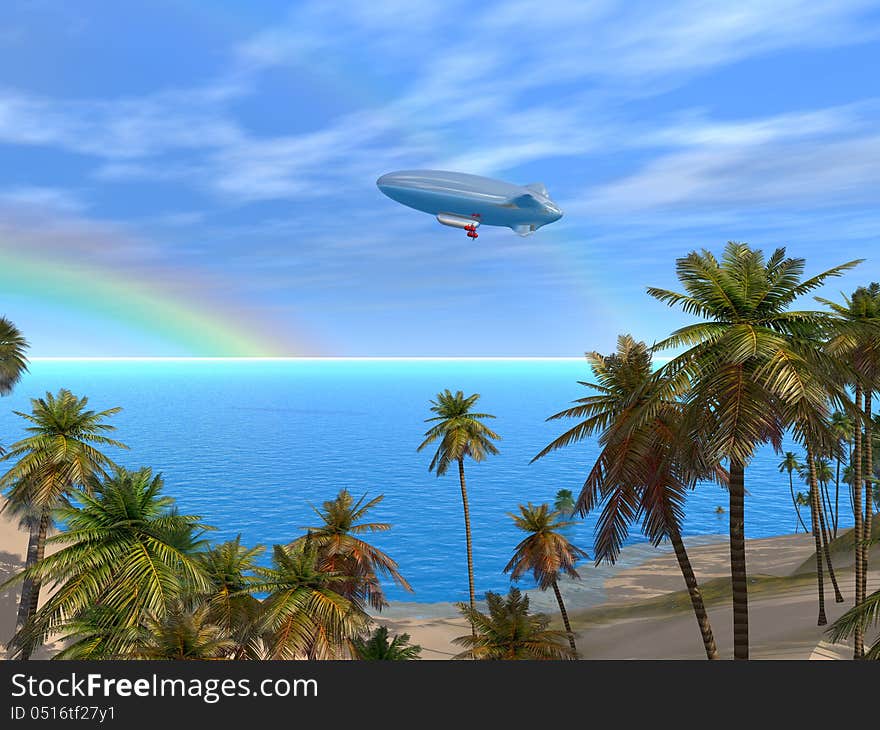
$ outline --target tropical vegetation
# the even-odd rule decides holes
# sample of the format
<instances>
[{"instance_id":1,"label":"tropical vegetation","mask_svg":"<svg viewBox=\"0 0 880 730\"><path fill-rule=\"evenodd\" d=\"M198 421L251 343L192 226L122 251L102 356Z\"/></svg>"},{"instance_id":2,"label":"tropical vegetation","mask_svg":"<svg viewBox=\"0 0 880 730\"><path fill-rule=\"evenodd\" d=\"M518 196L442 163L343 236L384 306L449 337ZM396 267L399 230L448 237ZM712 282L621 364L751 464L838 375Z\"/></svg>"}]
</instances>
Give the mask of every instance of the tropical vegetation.
<instances>
[{"instance_id":1,"label":"tropical vegetation","mask_svg":"<svg viewBox=\"0 0 880 730\"><path fill-rule=\"evenodd\" d=\"M529 572L541 590L552 589L556 598L571 650L576 653L577 649L574 635L559 586L559 578L564 575L574 579L581 579L575 567L579 559L588 558L587 553L571 543L561 531L574 523L560 520L559 511L553 511L545 504L536 506L530 503L526 506L520 505L518 514L510 515L517 528L528 534L516 547L513 556L503 570L510 573L513 580L518 580Z\"/></svg>"},{"instance_id":2,"label":"tropical vegetation","mask_svg":"<svg viewBox=\"0 0 880 730\"><path fill-rule=\"evenodd\" d=\"M470 604L472 611L475 606L474 572L470 515L465 476L464 463L465 457L477 462L483 461L488 455L499 453L493 442L502 438L484 424L483 420L495 417L487 413L477 413L472 410L480 397L479 393L467 396L460 390L454 394L447 388L431 401L431 410L435 415L425 420L433 424L425 434L424 439L416 450L420 451L437 442L437 448L429 465L429 471L435 472L438 477L443 476L453 464L457 463L464 517Z\"/></svg>"},{"instance_id":3,"label":"tropical vegetation","mask_svg":"<svg viewBox=\"0 0 880 730\"><path fill-rule=\"evenodd\" d=\"M474 629L472 634L453 639L453 643L465 648L453 659L498 660L551 660L576 659L576 652L568 644L566 632L548 629L550 618L543 614L532 614L529 610L529 597L514 586L506 597L492 592L486 592L487 612L482 612L463 602L457 604L460 611Z\"/></svg>"},{"instance_id":4,"label":"tropical vegetation","mask_svg":"<svg viewBox=\"0 0 880 730\"><path fill-rule=\"evenodd\" d=\"M579 564L588 554L572 543L574 518L597 513L592 553L596 562L615 563L636 526L653 545L669 542L675 555L708 660L720 657L701 588L683 540L689 499L694 489L726 489L728 528L734 659L749 658L748 576L745 555L747 475L758 448L771 447L779 456L780 492L795 510L795 532L808 529L799 508L809 508L820 626L825 624L826 578L840 603L845 601L832 560L843 510L852 509L853 604L827 631L832 640L852 639L854 659L880 659L880 640L865 646L880 621L880 591L868 595L868 550L874 542L880 473L880 418L873 400L880 387L880 284L861 285L839 303L816 297L824 309L797 309L798 301L859 264L856 260L807 277L805 260L730 242L719 259L707 250L694 251L675 261L680 290L650 287L647 294L695 319L651 346L624 333L612 353L587 352L591 392L546 420L576 420L531 460L592 440L599 448L584 470L579 493L560 487L551 504L522 504L510 517L522 535L503 571L515 582L529 576L540 590L554 590L561 629L548 614L530 612L529 595L512 586L507 596L487 591L484 610L476 601L472 528L464 462L480 463L498 452L499 435L486 424L494 415L477 411L480 395L445 389L430 401L429 426L416 450L434 449L428 470L440 478L457 467L462 502L469 601L456 604L472 631L454 640L461 659L577 659L578 644L559 581L580 578ZM2 451L4 505L29 533L25 567L0 587L21 587L16 629L8 647L13 657L28 659L39 648L57 658L194 660L336 658L397 661L419 658L420 650L405 633L394 637L370 615L388 606L387 583L412 591L397 562L369 539L392 526L370 516L382 506L383 495L356 497L345 487L315 509L316 522L269 549L235 539L212 544L211 529L199 515L183 514L165 492L164 479L149 468L125 469L112 459L126 445L112 437L118 408L92 410L88 399L64 389L30 400L30 412L16 411L25 435ZM27 370L27 342L10 321L0 317L0 395L8 395Z\"/></svg>"}]
</instances>

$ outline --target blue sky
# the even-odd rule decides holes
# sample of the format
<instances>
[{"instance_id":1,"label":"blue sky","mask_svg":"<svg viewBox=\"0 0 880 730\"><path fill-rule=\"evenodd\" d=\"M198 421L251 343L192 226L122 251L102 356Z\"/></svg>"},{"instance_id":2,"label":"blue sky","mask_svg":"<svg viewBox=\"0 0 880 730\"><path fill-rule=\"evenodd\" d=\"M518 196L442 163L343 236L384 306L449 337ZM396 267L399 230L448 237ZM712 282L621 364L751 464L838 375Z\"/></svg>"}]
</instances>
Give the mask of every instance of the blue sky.
<instances>
[{"instance_id":1,"label":"blue sky","mask_svg":"<svg viewBox=\"0 0 880 730\"><path fill-rule=\"evenodd\" d=\"M861 256L868 262L824 293L832 296L880 276L880 4L876 2L788 0L753 2L551 2L424 3L399 0L366 2L66 2L5 0L0 11L0 268L22 255L71 271L79 267L127 282L277 343L282 353L352 356L577 356L589 349L608 350L623 330L653 341L686 320L645 295L646 285L674 286L674 259L696 247L719 251L730 238L770 249L782 244L814 271ZM528 239L503 229L484 229L476 242L380 195L373 182L384 172L409 168L454 169L522 183L542 181L566 216ZM38 280L0 289L0 310L24 328L36 355L192 355L185 338L164 336L179 326L166 311L147 326L120 315L118 300L82 308L73 298L47 297Z\"/></svg>"}]
</instances>

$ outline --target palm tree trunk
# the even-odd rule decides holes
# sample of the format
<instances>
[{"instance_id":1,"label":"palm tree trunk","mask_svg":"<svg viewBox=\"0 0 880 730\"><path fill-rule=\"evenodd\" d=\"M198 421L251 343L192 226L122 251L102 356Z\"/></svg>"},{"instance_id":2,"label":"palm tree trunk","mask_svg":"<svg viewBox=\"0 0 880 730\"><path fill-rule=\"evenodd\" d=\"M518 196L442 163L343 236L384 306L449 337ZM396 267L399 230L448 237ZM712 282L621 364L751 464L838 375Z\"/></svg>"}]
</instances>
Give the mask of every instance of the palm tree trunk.
<instances>
[{"instance_id":1,"label":"palm tree trunk","mask_svg":"<svg viewBox=\"0 0 880 730\"><path fill-rule=\"evenodd\" d=\"M30 597L33 579L25 579L22 583L22 588L19 601L16 624L16 631L20 630L26 622L30 605ZM39 536L41 519L31 519L29 527L29 538L25 563L25 568L31 567L37 561L37 548L39 541Z\"/></svg>"},{"instance_id":2,"label":"palm tree trunk","mask_svg":"<svg viewBox=\"0 0 880 730\"><path fill-rule=\"evenodd\" d=\"M864 461L865 467L865 521L863 527L861 581L862 579L861 592L863 599L867 594L867 582L869 551L872 538L873 514L872 501L873 479L873 431L872 408L873 382L865 392L865 428L864 447L865 457Z\"/></svg>"},{"instance_id":3,"label":"palm tree trunk","mask_svg":"<svg viewBox=\"0 0 880 730\"><path fill-rule=\"evenodd\" d=\"M831 519L830 515L832 515L833 511L830 495L827 483L819 482L820 489L820 493L822 497L822 511L825 516L828 516L827 520L830 530Z\"/></svg>"},{"instance_id":4,"label":"palm tree trunk","mask_svg":"<svg viewBox=\"0 0 880 730\"><path fill-rule=\"evenodd\" d=\"M793 471L789 470L790 486L790 490L792 501L796 511L798 521L803 528L805 533L809 532L806 527L800 514L796 498L793 489L793 483L792 472ZM796 522L796 532L798 527Z\"/></svg>"},{"instance_id":5,"label":"palm tree trunk","mask_svg":"<svg viewBox=\"0 0 880 730\"><path fill-rule=\"evenodd\" d=\"M857 416L855 420L854 435L854 448L852 461L853 469L853 483L856 487L852 490L854 519L854 536L855 606L860 605L864 599L864 595L862 591L862 575L861 546L863 538L863 519L861 491L862 479L862 426L860 418L862 406L862 397L863 393L861 385L858 381L855 386L855 406ZM864 631L857 625L853 634L854 648L854 659L861 659L864 654Z\"/></svg>"},{"instance_id":6,"label":"palm tree trunk","mask_svg":"<svg viewBox=\"0 0 880 730\"><path fill-rule=\"evenodd\" d=\"M820 529L820 534L822 538L823 550L828 571L835 593L835 603L841 603L845 601L839 589L832 563L829 546L829 534L826 528L825 519L822 509L819 509L818 514Z\"/></svg>"},{"instance_id":7,"label":"palm tree trunk","mask_svg":"<svg viewBox=\"0 0 880 730\"><path fill-rule=\"evenodd\" d=\"M470 606L473 612L475 609L475 601L474 578L472 547L471 530L464 467L463 462L463 458L459 458L458 461L461 491L463 505L466 539ZM472 632L475 637L475 629L472 624Z\"/></svg>"},{"instance_id":8,"label":"palm tree trunk","mask_svg":"<svg viewBox=\"0 0 880 730\"><path fill-rule=\"evenodd\" d=\"M552 585L560 610L564 626L567 633L570 646L573 652L577 653L577 649L567 612L564 605L563 599L556 580L554 580Z\"/></svg>"},{"instance_id":9,"label":"palm tree trunk","mask_svg":"<svg viewBox=\"0 0 880 730\"><path fill-rule=\"evenodd\" d=\"M734 659L746 661L749 657L749 629L747 573L745 550L744 525L744 464L731 458L729 480L729 518L731 574L733 609Z\"/></svg>"},{"instance_id":10,"label":"palm tree trunk","mask_svg":"<svg viewBox=\"0 0 880 730\"><path fill-rule=\"evenodd\" d=\"M838 533L839 505L839 486L840 482L841 460L838 456L837 461L835 487L835 499L833 519L833 539L837 539Z\"/></svg>"},{"instance_id":11,"label":"palm tree trunk","mask_svg":"<svg viewBox=\"0 0 880 730\"><path fill-rule=\"evenodd\" d=\"M43 507L40 514L40 519L31 528L25 567L29 568L42 560L45 553L45 546L50 520L50 511L49 507ZM37 579L26 579L23 583L17 619L16 632L20 631L31 619L37 611L41 586L41 581ZM29 642L21 645L19 659L28 660L34 648Z\"/></svg>"},{"instance_id":12,"label":"palm tree trunk","mask_svg":"<svg viewBox=\"0 0 880 730\"><path fill-rule=\"evenodd\" d=\"M712 660L720 659L718 653L708 615L705 608L701 592L678 528L670 530L670 538L689 594L696 619L702 636L707 659Z\"/></svg>"},{"instance_id":13,"label":"palm tree trunk","mask_svg":"<svg viewBox=\"0 0 880 730\"><path fill-rule=\"evenodd\" d=\"M818 602L818 616L817 625L822 626L827 624L824 601L824 573L822 563L822 542L819 518L820 509L818 491L818 486L816 481L815 464L811 449L807 449L807 454L809 473L810 506L811 510L812 531L815 543L815 550L817 570Z\"/></svg>"}]
</instances>

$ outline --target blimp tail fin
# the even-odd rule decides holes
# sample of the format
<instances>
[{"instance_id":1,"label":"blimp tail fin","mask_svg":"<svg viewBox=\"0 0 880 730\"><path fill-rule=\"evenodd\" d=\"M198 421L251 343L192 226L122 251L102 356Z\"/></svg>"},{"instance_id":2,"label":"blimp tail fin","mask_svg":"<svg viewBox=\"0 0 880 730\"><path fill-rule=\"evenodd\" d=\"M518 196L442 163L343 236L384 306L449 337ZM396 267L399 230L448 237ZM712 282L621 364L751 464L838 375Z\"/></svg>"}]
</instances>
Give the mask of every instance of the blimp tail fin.
<instances>
[{"instance_id":1,"label":"blimp tail fin","mask_svg":"<svg viewBox=\"0 0 880 730\"><path fill-rule=\"evenodd\" d=\"M543 196L548 197L548 193L547 189L543 183L538 182L536 183L532 183L525 185L526 188L535 192Z\"/></svg>"},{"instance_id":2,"label":"blimp tail fin","mask_svg":"<svg viewBox=\"0 0 880 730\"><path fill-rule=\"evenodd\" d=\"M519 208L541 208L541 204L530 192L513 198L509 202Z\"/></svg>"}]
</instances>

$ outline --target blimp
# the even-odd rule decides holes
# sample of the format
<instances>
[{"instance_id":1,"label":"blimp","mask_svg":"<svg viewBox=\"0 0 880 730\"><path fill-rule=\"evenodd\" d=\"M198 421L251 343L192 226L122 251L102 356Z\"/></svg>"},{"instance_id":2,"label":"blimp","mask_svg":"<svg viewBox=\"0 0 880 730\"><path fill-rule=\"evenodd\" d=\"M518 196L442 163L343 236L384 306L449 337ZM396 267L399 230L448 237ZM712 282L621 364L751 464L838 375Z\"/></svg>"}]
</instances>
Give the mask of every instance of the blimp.
<instances>
[{"instance_id":1,"label":"blimp","mask_svg":"<svg viewBox=\"0 0 880 730\"><path fill-rule=\"evenodd\" d=\"M521 186L485 177L465 173L435 170L407 170L388 173L379 177L376 183L380 191L393 200L406 206L435 216L440 224L465 230L469 238L478 238L477 228L482 225L508 227L521 236L530 235L540 228L561 218L563 213L551 199L543 183L532 183Z\"/></svg>"}]
</instances>

